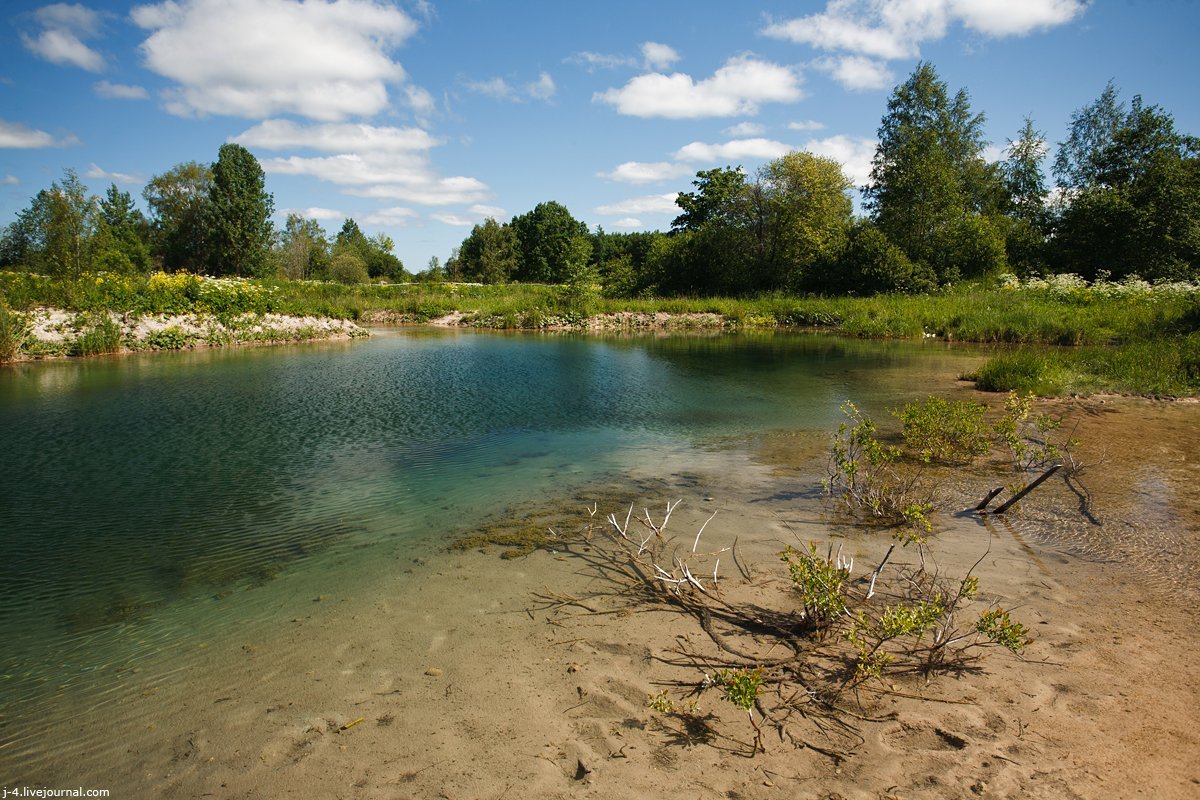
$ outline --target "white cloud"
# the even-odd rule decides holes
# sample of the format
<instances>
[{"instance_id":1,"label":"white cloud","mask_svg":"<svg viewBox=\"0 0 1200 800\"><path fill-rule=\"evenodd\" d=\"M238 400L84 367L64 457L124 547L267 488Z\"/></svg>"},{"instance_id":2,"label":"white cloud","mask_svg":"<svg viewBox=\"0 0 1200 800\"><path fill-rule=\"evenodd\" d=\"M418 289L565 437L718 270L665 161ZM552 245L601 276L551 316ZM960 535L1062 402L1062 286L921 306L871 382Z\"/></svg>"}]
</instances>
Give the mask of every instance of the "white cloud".
<instances>
[{"instance_id":1,"label":"white cloud","mask_svg":"<svg viewBox=\"0 0 1200 800\"><path fill-rule=\"evenodd\" d=\"M844 172L857 188L869 183L872 162L878 145L877 139L836 135L821 139L808 140L803 149L814 154L830 158L842 164Z\"/></svg>"},{"instance_id":2,"label":"white cloud","mask_svg":"<svg viewBox=\"0 0 1200 800\"><path fill-rule=\"evenodd\" d=\"M551 76L545 72L541 72L537 81L526 83L520 92L503 78L497 77L482 81L465 81L465 87L470 91L488 96L500 101L521 102L525 97L540 100L548 100L554 96L557 88Z\"/></svg>"},{"instance_id":3,"label":"white cloud","mask_svg":"<svg viewBox=\"0 0 1200 800\"><path fill-rule=\"evenodd\" d=\"M671 47L665 44L649 41L642 44L641 48L646 68L652 70L661 70L669 67L680 59L680 55Z\"/></svg>"},{"instance_id":4,"label":"white cloud","mask_svg":"<svg viewBox=\"0 0 1200 800\"><path fill-rule=\"evenodd\" d=\"M730 59L709 78L696 82L688 74L676 73L669 75L650 73L637 76L620 88L611 88L593 96L593 100L610 104L622 115L682 119L755 115L761 104L771 102L793 102L802 98L800 75L791 67L778 65L748 56L737 56Z\"/></svg>"},{"instance_id":5,"label":"white cloud","mask_svg":"<svg viewBox=\"0 0 1200 800\"><path fill-rule=\"evenodd\" d=\"M336 121L352 115L370 116L388 107L388 85L403 82L405 74L401 65L390 59L389 51L415 33L416 23L400 9L379 0L312 0L302 3L279 0L169 0L160 4L135 6L130 15L135 24L152 32L140 46L146 68L178 84L165 94L167 111L182 116L218 114L259 118L286 112L318 120Z\"/></svg>"},{"instance_id":6,"label":"white cloud","mask_svg":"<svg viewBox=\"0 0 1200 800\"><path fill-rule=\"evenodd\" d=\"M468 81L465 85L468 90L491 97L498 100L515 100L517 96L515 89L499 76L485 81Z\"/></svg>"},{"instance_id":7,"label":"white cloud","mask_svg":"<svg viewBox=\"0 0 1200 800\"><path fill-rule=\"evenodd\" d=\"M99 72L105 68L104 58L97 52L85 44L84 40L97 37L100 26L100 19L98 13L79 4L56 3L37 10L32 16L42 30L35 36L23 33L20 38L25 47L39 57L56 64L76 66L89 71Z\"/></svg>"},{"instance_id":8,"label":"white cloud","mask_svg":"<svg viewBox=\"0 0 1200 800\"><path fill-rule=\"evenodd\" d=\"M678 210L675 201L678 193L668 193L666 194L641 196L618 202L599 206L594 209L596 213L604 215L639 214L676 214Z\"/></svg>"},{"instance_id":9,"label":"white cloud","mask_svg":"<svg viewBox=\"0 0 1200 800\"><path fill-rule=\"evenodd\" d=\"M229 140L246 146L277 150L296 148L317 150L332 153L413 153L430 149L442 143L421 128L379 127L364 124L332 123L304 126L288 120L266 120Z\"/></svg>"},{"instance_id":10,"label":"white cloud","mask_svg":"<svg viewBox=\"0 0 1200 800\"><path fill-rule=\"evenodd\" d=\"M566 58L563 62L581 65L589 72L593 72L597 69L613 69L621 67L635 67L639 65L638 59L632 57L613 54L604 54L587 51L581 51Z\"/></svg>"},{"instance_id":11,"label":"white cloud","mask_svg":"<svg viewBox=\"0 0 1200 800\"><path fill-rule=\"evenodd\" d=\"M812 67L829 74L847 89L856 90L870 90L886 88L894 84L895 77L885 62L863 56L839 56L819 58L812 62Z\"/></svg>"},{"instance_id":12,"label":"white cloud","mask_svg":"<svg viewBox=\"0 0 1200 800\"><path fill-rule=\"evenodd\" d=\"M828 0L824 12L770 23L761 31L765 35L834 52L844 51L863 58L862 62L834 62L830 72L850 88L876 88L884 68L876 63L873 67L868 60L891 60L918 57L921 43L943 39L951 25L960 24L988 37L1019 36L1065 24L1079 16L1087 7L1087 0Z\"/></svg>"},{"instance_id":13,"label":"white cloud","mask_svg":"<svg viewBox=\"0 0 1200 800\"><path fill-rule=\"evenodd\" d=\"M426 205L448 205L473 203L485 199L490 195L487 185L473 178L460 176L442 178L427 176L420 179L411 179L404 183L393 183L370 186L363 188L350 188L345 190L347 194L364 197L380 199L390 199Z\"/></svg>"},{"instance_id":14,"label":"white cloud","mask_svg":"<svg viewBox=\"0 0 1200 800\"><path fill-rule=\"evenodd\" d=\"M19 179L15 176L11 175L6 175L2 178L0 178L0 185L9 185L14 186L20 183Z\"/></svg>"},{"instance_id":15,"label":"white cloud","mask_svg":"<svg viewBox=\"0 0 1200 800\"><path fill-rule=\"evenodd\" d=\"M777 158L792 151L793 147L781 142L764 138L736 139L722 144L711 144L700 142L693 142L679 149L674 155L677 160L697 162L730 161L744 158L765 159Z\"/></svg>"},{"instance_id":16,"label":"white cloud","mask_svg":"<svg viewBox=\"0 0 1200 800\"><path fill-rule=\"evenodd\" d=\"M728 135L737 138L743 138L759 136L766 132L765 126L759 124L746 121L727 128L723 132Z\"/></svg>"},{"instance_id":17,"label":"white cloud","mask_svg":"<svg viewBox=\"0 0 1200 800\"><path fill-rule=\"evenodd\" d=\"M471 219L454 214L449 214L435 213L430 215L432 219L448 225L459 227L469 227L476 223Z\"/></svg>"},{"instance_id":18,"label":"white cloud","mask_svg":"<svg viewBox=\"0 0 1200 800\"><path fill-rule=\"evenodd\" d=\"M556 86L551 76L545 72L541 72L537 81L527 84L525 88L526 94L534 99L543 100L548 100L553 97L556 92Z\"/></svg>"},{"instance_id":19,"label":"white cloud","mask_svg":"<svg viewBox=\"0 0 1200 800\"><path fill-rule=\"evenodd\" d=\"M1026 35L1032 32L1048 29L1071 21L1081 14L1087 7L1085 0L951 0L952 13L968 27L987 35L997 37Z\"/></svg>"},{"instance_id":20,"label":"white cloud","mask_svg":"<svg viewBox=\"0 0 1200 800\"><path fill-rule=\"evenodd\" d=\"M642 221L636 218L630 217L626 217L611 223L611 227L617 229L640 229L644 227Z\"/></svg>"},{"instance_id":21,"label":"white cloud","mask_svg":"<svg viewBox=\"0 0 1200 800\"><path fill-rule=\"evenodd\" d=\"M290 155L259 160L266 173L311 177L340 186L345 194L429 205L444 205L479 202L489 197L488 187L477 179L463 176L445 177L438 175L430 163L429 151L442 142L419 128L386 127L346 123L300 125L288 120L267 120L230 139L248 147L275 150L315 150L331 154L319 156Z\"/></svg>"},{"instance_id":22,"label":"white cloud","mask_svg":"<svg viewBox=\"0 0 1200 800\"><path fill-rule=\"evenodd\" d=\"M485 219L489 217L497 220L508 215L506 211L503 207L479 204L470 206L469 211L480 218Z\"/></svg>"},{"instance_id":23,"label":"white cloud","mask_svg":"<svg viewBox=\"0 0 1200 800\"><path fill-rule=\"evenodd\" d=\"M107 180L115 183L124 184L140 184L144 182L141 178L130 174L115 172L110 172L101 168L96 163L91 163L85 175L86 178L98 180Z\"/></svg>"},{"instance_id":24,"label":"white cloud","mask_svg":"<svg viewBox=\"0 0 1200 800\"><path fill-rule=\"evenodd\" d=\"M56 147L64 147L78 144L78 139L72 135L59 139L47 132L35 129L21 123L11 122L0 119L0 148L30 149Z\"/></svg>"},{"instance_id":25,"label":"white cloud","mask_svg":"<svg viewBox=\"0 0 1200 800\"><path fill-rule=\"evenodd\" d=\"M427 117L435 110L436 105L433 96L424 88L408 83L404 88L406 102L419 119Z\"/></svg>"},{"instance_id":26,"label":"white cloud","mask_svg":"<svg viewBox=\"0 0 1200 800\"><path fill-rule=\"evenodd\" d=\"M393 226L405 226L417 219L419 215L415 210L405 207L390 207L377 210L363 217L362 222L370 225Z\"/></svg>"},{"instance_id":27,"label":"white cloud","mask_svg":"<svg viewBox=\"0 0 1200 800\"><path fill-rule=\"evenodd\" d=\"M1007 147L1001 147L989 144L983 148L982 157L987 163L992 163L1008 159L1009 152Z\"/></svg>"},{"instance_id":28,"label":"white cloud","mask_svg":"<svg viewBox=\"0 0 1200 800\"><path fill-rule=\"evenodd\" d=\"M289 208L280 210L277 215L285 218L290 215L294 214L306 219L322 221L333 221L346 219L348 215L339 210L320 207L310 207L305 209L295 208Z\"/></svg>"},{"instance_id":29,"label":"white cloud","mask_svg":"<svg viewBox=\"0 0 1200 800\"><path fill-rule=\"evenodd\" d=\"M149 99L149 94L144 87L133 85L115 84L105 80L94 84L93 88L98 96L111 99L140 100Z\"/></svg>"},{"instance_id":30,"label":"white cloud","mask_svg":"<svg viewBox=\"0 0 1200 800\"><path fill-rule=\"evenodd\" d=\"M631 161L620 164L612 171L608 173L597 173L597 176L618 182L634 184L647 184L675 178L691 174L691 168L680 164L664 162L655 162L651 163Z\"/></svg>"},{"instance_id":31,"label":"white cloud","mask_svg":"<svg viewBox=\"0 0 1200 800\"><path fill-rule=\"evenodd\" d=\"M826 127L824 123L812 120L805 120L807 121L792 122L787 125L788 129L798 131L804 131L821 130Z\"/></svg>"}]
</instances>

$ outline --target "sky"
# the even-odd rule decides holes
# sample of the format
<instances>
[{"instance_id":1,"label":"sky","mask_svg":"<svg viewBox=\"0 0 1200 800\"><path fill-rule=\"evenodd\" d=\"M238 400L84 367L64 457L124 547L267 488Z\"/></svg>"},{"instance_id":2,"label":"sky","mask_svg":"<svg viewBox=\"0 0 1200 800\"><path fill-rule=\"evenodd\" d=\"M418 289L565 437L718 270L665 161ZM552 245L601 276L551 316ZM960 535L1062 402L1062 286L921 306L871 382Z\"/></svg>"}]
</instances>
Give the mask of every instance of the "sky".
<instances>
[{"instance_id":1,"label":"sky","mask_svg":"<svg viewBox=\"0 0 1200 800\"><path fill-rule=\"evenodd\" d=\"M7 0L0 6L0 226L9 224L37 192L73 168L96 195L113 183L139 200L146 181L185 161L213 162L225 142L243 144L262 164L280 228L288 212L316 219L332 234L351 216L369 234L386 233L409 271L423 270L433 255L444 261L475 225L490 216L502 222L553 199L590 226L612 232L669 229L677 192L690 190L697 170L740 165L749 172L792 149L836 158L856 186L867 182L879 124L891 92L922 60L931 62L952 92L965 87L975 111L985 113L990 158L999 158L1028 115L1053 147L1067 136L1071 113L1095 99L1111 79L1125 101L1137 94L1173 114L1180 130L1200 135L1200 56L1193 43L1200 28L1200 1L1172 0L820 0L813 2L674 0L579 2L569 0L170 0L163 2L44 3Z\"/></svg>"}]
</instances>

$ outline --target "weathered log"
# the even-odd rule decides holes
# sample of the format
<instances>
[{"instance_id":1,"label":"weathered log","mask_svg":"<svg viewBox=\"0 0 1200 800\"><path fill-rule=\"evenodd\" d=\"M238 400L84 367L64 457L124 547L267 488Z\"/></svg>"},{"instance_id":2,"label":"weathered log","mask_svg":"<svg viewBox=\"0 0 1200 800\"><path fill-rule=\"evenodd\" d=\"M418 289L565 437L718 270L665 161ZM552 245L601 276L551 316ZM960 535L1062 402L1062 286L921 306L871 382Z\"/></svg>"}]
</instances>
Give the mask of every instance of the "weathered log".
<instances>
[{"instance_id":1,"label":"weathered log","mask_svg":"<svg viewBox=\"0 0 1200 800\"><path fill-rule=\"evenodd\" d=\"M1063 464L1056 464L1049 469L996 509L992 514L1003 514L1005 511L1046 480L1061 468Z\"/></svg>"}]
</instances>

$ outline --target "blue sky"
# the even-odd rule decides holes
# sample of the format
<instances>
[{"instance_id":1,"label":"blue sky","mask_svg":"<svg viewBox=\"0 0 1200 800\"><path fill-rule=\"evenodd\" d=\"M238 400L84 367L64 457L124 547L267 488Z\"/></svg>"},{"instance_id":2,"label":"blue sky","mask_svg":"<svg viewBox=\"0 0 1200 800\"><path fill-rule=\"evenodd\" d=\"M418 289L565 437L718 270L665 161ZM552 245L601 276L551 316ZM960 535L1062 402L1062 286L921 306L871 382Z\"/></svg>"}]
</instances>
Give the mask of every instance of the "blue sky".
<instances>
[{"instance_id":1,"label":"blue sky","mask_svg":"<svg viewBox=\"0 0 1200 800\"><path fill-rule=\"evenodd\" d=\"M444 260L476 223L491 215L503 221L546 200L560 201L589 226L614 231L666 229L676 213L671 201L701 169L738 163L750 170L790 149L807 149L839 159L853 181L864 182L889 92L922 60L931 60L952 89L967 88L976 111L983 111L996 156L1029 114L1052 144L1064 138L1071 112L1094 99L1112 78L1127 101L1135 93L1173 113L1182 131L1200 134L1200 60L1193 42L1200 27L1200 2L1177 0L835 0L812 2L682 2L450 0L189 0L50 4L8 0L0 11L0 225L8 224L36 193L73 167L97 194L113 181L139 199L146 180L184 161L213 162L222 142L237 141L262 162L280 223L288 210L317 218L332 232L350 215L369 233L387 232L408 269L421 270L434 254Z\"/></svg>"}]
</instances>

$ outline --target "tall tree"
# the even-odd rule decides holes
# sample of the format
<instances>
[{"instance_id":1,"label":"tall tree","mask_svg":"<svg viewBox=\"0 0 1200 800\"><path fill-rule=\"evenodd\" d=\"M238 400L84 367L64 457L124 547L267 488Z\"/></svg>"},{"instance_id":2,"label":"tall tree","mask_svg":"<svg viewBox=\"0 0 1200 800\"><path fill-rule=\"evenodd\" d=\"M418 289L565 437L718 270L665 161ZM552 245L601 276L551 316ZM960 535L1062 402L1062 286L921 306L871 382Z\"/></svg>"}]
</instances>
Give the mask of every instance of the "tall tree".
<instances>
[{"instance_id":1,"label":"tall tree","mask_svg":"<svg viewBox=\"0 0 1200 800\"><path fill-rule=\"evenodd\" d=\"M149 226L143 214L135 207L130 193L119 190L116 184L110 184L105 196L99 200L99 212L93 248L92 260L95 269L112 272L133 273L143 273L150 271L151 261L148 239Z\"/></svg>"},{"instance_id":2,"label":"tall tree","mask_svg":"<svg viewBox=\"0 0 1200 800\"><path fill-rule=\"evenodd\" d=\"M304 218L297 214L291 213L286 218L285 225L280 238L278 258L281 272L284 277L295 280L325 277L330 258L330 245L321 226L316 220Z\"/></svg>"},{"instance_id":3,"label":"tall tree","mask_svg":"<svg viewBox=\"0 0 1200 800\"><path fill-rule=\"evenodd\" d=\"M538 204L533 210L513 219L510 224L517 236L519 259L513 279L530 282L561 283L567 278L569 260L575 251L572 241L576 236L588 236L587 225L575 219L566 207L559 203L551 201Z\"/></svg>"},{"instance_id":4,"label":"tall tree","mask_svg":"<svg viewBox=\"0 0 1200 800\"><path fill-rule=\"evenodd\" d=\"M1173 117L1158 106L1145 104L1140 96L1135 96L1127 113L1119 106L1119 119L1103 138L1093 137L1096 146L1070 162L1086 164L1087 169L1072 172L1087 181L1070 187L1054 232L1055 268L1092 278L1104 271L1117 278L1135 274L1152 279L1200 278L1200 139L1177 131ZM1074 115L1071 140L1084 139L1097 107L1108 108L1116 99L1111 83L1099 100Z\"/></svg>"},{"instance_id":5,"label":"tall tree","mask_svg":"<svg viewBox=\"0 0 1200 800\"><path fill-rule=\"evenodd\" d=\"M265 191L265 175L256 158L243 146L228 142L220 147L217 160L212 167L212 182L209 193L208 228L210 247L210 265L213 273L218 275L261 276L268 271L268 258L273 232L271 217L274 207L273 197Z\"/></svg>"},{"instance_id":6,"label":"tall tree","mask_svg":"<svg viewBox=\"0 0 1200 800\"><path fill-rule=\"evenodd\" d=\"M1035 129L1032 119L1027 117L1017 140L1008 142L1008 157L1002 164L1005 187L1004 211L1010 222L1006 234L1006 255L1010 267L1025 275L1043 271L1046 267L1045 248L1050 219L1047 203L1048 193L1041 164L1047 153L1046 134Z\"/></svg>"},{"instance_id":7,"label":"tall tree","mask_svg":"<svg viewBox=\"0 0 1200 800\"><path fill-rule=\"evenodd\" d=\"M192 161L179 164L162 174L152 177L142 192L152 214L152 233L151 252L160 262L163 269L203 272L208 262L209 237L208 232L210 194L213 178L212 171L209 166Z\"/></svg>"},{"instance_id":8,"label":"tall tree","mask_svg":"<svg viewBox=\"0 0 1200 800\"><path fill-rule=\"evenodd\" d=\"M1059 143L1052 171L1059 187L1070 190L1076 190L1095 185L1099 179L1101 154L1112 144L1117 130L1124 122L1125 112L1114 83L1110 81L1101 94L1094 102L1074 112L1071 117L1069 134L1067 140Z\"/></svg>"},{"instance_id":9,"label":"tall tree","mask_svg":"<svg viewBox=\"0 0 1200 800\"><path fill-rule=\"evenodd\" d=\"M998 170L984 160L983 114L972 113L966 89L961 89L952 97L931 63L921 62L907 81L894 89L878 132L879 144L873 162L871 180L864 192L865 203L879 229L911 259L932 266L941 282L985 272L1003 265L1003 240L993 215L1001 194Z\"/></svg>"},{"instance_id":10,"label":"tall tree","mask_svg":"<svg viewBox=\"0 0 1200 800\"><path fill-rule=\"evenodd\" d=\"M474 226L471 233L461 244L456 262L457 280L474 281L486 283L504 283L511 280L517 268L519 257L517 237L511 226L499 224L495 219L489 217L482 223Z\"/></svg>"}]
</instances>

